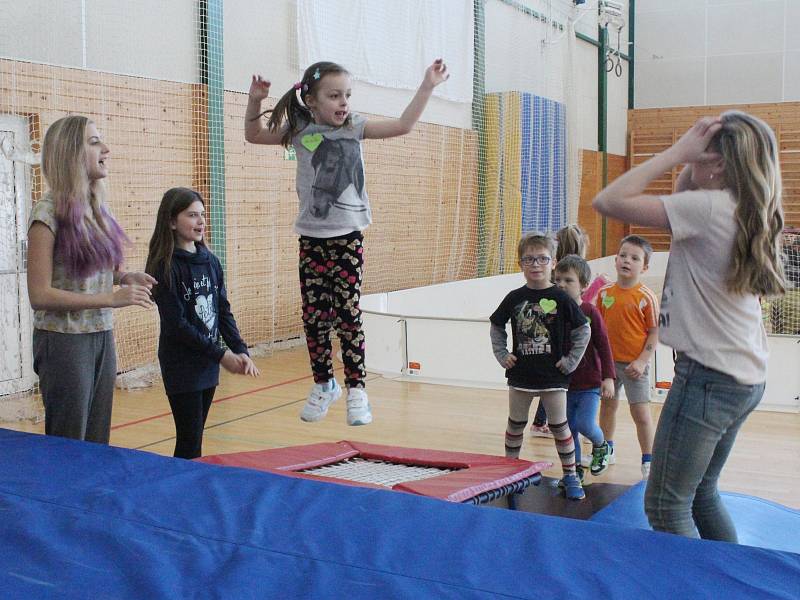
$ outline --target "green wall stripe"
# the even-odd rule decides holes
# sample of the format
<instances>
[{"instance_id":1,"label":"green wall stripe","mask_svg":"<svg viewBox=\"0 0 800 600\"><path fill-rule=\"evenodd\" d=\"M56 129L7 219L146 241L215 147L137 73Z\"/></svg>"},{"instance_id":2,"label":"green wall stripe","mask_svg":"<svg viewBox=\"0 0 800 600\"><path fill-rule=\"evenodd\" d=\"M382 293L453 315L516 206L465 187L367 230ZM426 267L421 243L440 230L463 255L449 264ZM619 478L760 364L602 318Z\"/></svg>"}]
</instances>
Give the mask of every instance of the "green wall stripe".
<instances>
[{"instance_id":1,"label":"green wall stripe","mask_svg":"<svg viewBox=\"0 0 800 600\"><path fill-rule=\"evenodd\" d=\"M478 137L478 191L477 214L478 242L477 271L476 276L481 277L487 275L486 225L486 142L485 105L485 17L484 0L474 0L474 54L472 120L472 126Z\"/></svg>"},{"instance_id":2,"label":"green wall stripe","mask_svg":"<svg viewBox=\"0 0 800 600\"><path fill-rule=\"evenodd\" d=\"M208 96L208 152L209 158L210 212L212 228L211 248L226 269L226 210L225 187L224 109L223 19L223 8L224 0L200 0L201 82L207 86Z\"/></svg>"}]
</instances>

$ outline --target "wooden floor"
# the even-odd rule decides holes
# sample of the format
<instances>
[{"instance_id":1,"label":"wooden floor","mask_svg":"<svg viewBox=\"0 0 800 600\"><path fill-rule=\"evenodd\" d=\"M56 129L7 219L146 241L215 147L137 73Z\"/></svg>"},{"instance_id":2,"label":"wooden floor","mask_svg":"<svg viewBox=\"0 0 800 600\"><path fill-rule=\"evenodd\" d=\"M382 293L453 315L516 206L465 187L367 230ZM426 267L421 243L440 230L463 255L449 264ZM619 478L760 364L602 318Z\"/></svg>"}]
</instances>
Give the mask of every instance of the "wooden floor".
<instances>
[{"instance_id":1,"label":"wooden floor","mask_svg":"<svg viewBox=\"0 0 800 600\"><path fill-rule=\"evenodd\" d=\"M401 446L493 454L502 454L507 410L507 392L402 382L370 374L367 385L375 421L369 426L349 427L345 421L345 404L343 399L333 405L325 421L312 424L301 422L298 416L312 381L304 347L280 352L255 360L263 374L258 379L223 374L206 426L203 451L205 455L344 439ZM721 489L750 494L800 509L800 414L755 412L743 428L721 479ZM139 449L170 456L174 448L174 426L161 382L146 390L116 391L111 441L113 445ZM620 407L616 439L617 463L595 481L631 485L640 479L640 457L633 424L624 405ZM552 440L527 437L520 458L558 462ZM0 427L43 433L43 423L0 423ZM652 405L656 419L660 407ZM546 473L557 477L558 469Z\"/></svg>"}]
</instances>

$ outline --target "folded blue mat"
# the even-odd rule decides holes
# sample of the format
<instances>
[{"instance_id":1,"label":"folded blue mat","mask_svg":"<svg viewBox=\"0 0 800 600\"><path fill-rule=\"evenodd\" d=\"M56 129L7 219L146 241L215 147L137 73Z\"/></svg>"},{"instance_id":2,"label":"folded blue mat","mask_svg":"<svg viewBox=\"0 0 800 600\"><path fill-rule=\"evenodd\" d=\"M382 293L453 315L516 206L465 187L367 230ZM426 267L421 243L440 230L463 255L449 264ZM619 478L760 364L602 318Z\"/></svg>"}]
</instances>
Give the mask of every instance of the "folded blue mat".
<instances>
[{"instance_id":1,"label":"folded blue mat","mask_svg":"<svg viewBox=\"0 0 800 600\"><path fill-rule=\"evenodd\" d=\"M597 523L458 504L396 492L358 488L164 457L145 452L0 430L0 598L106 598L125 599L226 598L466 599L529 598L702 598L706 597L794 599L800 589L800 555L657 533Z\"/></svg>"},{"instance_id":2,"label":"folded blue mat","mask_svg":"<svg viewBox=\"0 0 800 600\"><path fill-rule=\"evenodd\" d=\"M740 544L762 548L792 552L800 554L800 511L757 497L736 493L722 492L721 497L736 527ZM642 529L650 529L644 510L644 501L645 481L636 485L591 517L591 521L622 527L632 527Z\"/></svg>"}]
</instances>

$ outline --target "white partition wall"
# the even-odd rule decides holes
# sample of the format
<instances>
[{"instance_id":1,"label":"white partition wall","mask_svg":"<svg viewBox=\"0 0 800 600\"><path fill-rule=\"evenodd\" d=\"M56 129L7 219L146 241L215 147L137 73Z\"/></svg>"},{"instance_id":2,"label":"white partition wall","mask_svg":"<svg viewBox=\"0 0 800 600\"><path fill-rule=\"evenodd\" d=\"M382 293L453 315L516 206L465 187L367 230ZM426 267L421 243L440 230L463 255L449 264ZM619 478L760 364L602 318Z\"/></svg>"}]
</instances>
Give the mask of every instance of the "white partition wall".
<instances>
[{"instance_id":1,"label":"white partition wall","mask_svg":"<svg viewBox=\"0 0 800 600\"><path fill-rule=\"evenodd\" d=\"M521 273L517 273L365 296L361 301L365 333L368 340L367 367L369 371L412 381L470 387L504 389L506 385L503 368L499 366L492 353L489 335L489 316L508 292L524 283ZM759 409L789 412L800 412L800 345L796 336L769 336L771 355L766 394ZM674 376L672 348L659 344L651 364L651 382L654 402L663 400L666 393L655 386L669 384ZM654 253L644 283L660 293L669 253ZM614 273L612 256L590 262L593 273Z\"/></svg>"}]
</instances>

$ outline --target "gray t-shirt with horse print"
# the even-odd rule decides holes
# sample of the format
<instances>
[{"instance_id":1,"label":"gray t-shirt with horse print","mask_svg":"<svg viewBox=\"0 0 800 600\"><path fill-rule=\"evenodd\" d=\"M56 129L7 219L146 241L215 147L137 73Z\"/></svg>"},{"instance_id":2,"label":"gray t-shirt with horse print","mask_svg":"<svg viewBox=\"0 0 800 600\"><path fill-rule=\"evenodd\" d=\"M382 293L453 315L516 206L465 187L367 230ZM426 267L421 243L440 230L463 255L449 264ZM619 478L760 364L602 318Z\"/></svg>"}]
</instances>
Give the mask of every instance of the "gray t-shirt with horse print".
<instances>
[{"instance_id":1,"label":"gray t-shirt with horse print","mask_svg":"<svg viewBox=\"0 0 800 600\"><path fill-rule=\"evenodd\" d=\"M299 201L299 212L294 229L299 235L321 238L339 237L355 231L364 230L371 222L371 211L366 191L361 146L366 119L355 113L351 115L351 125L336 128L312 123L308 125L292 138L297 160L296 184Z\"/></svg>"}]
</instances>

